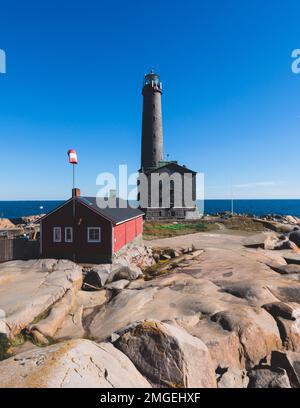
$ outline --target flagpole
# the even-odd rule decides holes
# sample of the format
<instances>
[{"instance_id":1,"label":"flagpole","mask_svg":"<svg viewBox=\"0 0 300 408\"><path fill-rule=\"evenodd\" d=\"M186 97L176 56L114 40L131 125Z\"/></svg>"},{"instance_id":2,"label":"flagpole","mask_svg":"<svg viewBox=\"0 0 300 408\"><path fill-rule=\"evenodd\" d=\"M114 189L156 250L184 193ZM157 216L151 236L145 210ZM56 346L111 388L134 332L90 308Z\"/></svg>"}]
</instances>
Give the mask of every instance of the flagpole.
<instances>
[{"instance_id":1,"label":"flagpole","mask_svg":"<svg viewBox=\"0 0 300 408\"><path fill-rule=\"evenodd\" d=\"M73 220L72 231L73 229L72 235L72 239L74 242L74 236L75 237L76 237L75 230L75 217L76 205L75 201L76 201L75 197L73 195L75 194L74 190L75 186L75 164L72 164L73 170L73 188L72 192L73 200ZM76 260L76 257L74 247L74 243L73 241L72 245L73 249L73 262L77 261Z\"/></svg>"},{"instance_id":2,"label":"flagpole","mask_svg":"<svg viewBox=\"0 0 300 408\"><path fill-rule=\"evenodd\" d=\"M78 163L77 158L77 154L75 150L73 149L69 149L68 152L69 159L69 163L73 165L72 174L73 183L72 196L72 200L73 206L72 204L73 210L73 226L72 224L73 231L72 235L73 241L73 246L72 244L73 252L73 260L75 263L76 259L76 255L74 247L74 241L76 238L76 233L75 229L76 225L76 200L77 192L75 192L75 165Z\"/></svg>"}]
</instances>

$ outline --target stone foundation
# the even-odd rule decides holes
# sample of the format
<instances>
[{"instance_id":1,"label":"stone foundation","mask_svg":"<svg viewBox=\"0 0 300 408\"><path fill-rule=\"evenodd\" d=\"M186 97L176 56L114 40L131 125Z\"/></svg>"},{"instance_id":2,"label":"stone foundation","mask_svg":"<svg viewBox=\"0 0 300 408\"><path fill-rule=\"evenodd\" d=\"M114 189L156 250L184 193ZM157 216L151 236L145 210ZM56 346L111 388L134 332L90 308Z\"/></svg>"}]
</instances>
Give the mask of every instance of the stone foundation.
<instances>
[{"instance_id":1,"label":"stone foundation","mask_svg":"<svg viewBox=\"0 0 300 408\"><path fill-rule=\"evenodd\" d=\"M126 255L131 248L139 247L143 245L143 243L142 234L138 236L135 239L129 243L121 248L119 251L114 254L112 258L113 262L124 255Z\"/></svg>"}]
</instances>

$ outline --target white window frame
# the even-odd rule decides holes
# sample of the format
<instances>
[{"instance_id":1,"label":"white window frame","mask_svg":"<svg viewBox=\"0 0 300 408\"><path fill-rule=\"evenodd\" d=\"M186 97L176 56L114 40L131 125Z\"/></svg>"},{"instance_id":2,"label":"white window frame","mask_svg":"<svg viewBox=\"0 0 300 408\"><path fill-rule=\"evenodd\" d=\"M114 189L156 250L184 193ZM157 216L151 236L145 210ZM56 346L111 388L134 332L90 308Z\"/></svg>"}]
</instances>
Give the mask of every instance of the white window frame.
<instances>
[{"instance_id":1,"label":"white window frame","mask_svg":"<svg viewBox=\"0 0 300 408\"><path fill-rule=\"evenodd\" d=\"M101 241L101 227L88 227L87 230L87 242L90 243L100 243ZM99 240L94 240L90 239L90 232L91 230L95 230L95 229L99 231Z\"/></svg>"},{"instance_id":2,"label":"white window frame","mask_svg":"<svg viewBox=\"0 0 300 408\"><path fill-rule=\"evenodd\" d=\"M61 227L53 227L53 242L56 243L60 243L62 240ZM60 238L58 239L56 239L56 231L59 231L59 234Z\"/></svg>"},{"instance_id":3,"label":"white window frame","mask_svg":"<svg viewBox=\"0 0 300 408\"><path fill-rule=\"evenodd\" d=\"M65 227L65 242L68 243L72 243L73 241L73 227L67 226L69 227ZM68 229L71 233L71 238L69 239L67 239L67 233Z\"/></svg>"}]
</instances>

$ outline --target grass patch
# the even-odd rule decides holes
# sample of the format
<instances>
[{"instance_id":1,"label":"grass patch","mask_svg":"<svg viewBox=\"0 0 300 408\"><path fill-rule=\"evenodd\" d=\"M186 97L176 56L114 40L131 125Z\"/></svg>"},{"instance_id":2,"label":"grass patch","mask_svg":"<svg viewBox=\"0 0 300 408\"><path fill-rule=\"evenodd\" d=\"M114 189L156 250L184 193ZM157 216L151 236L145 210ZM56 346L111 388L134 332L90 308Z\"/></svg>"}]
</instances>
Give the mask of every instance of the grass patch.
<instances>
[{"instance_id":1,"label":"grass patch","mask_svg":"<svg viewBox=\"0 0 300 408\"><path fill-rule=\"evenodd\" d=\"M146 281L151 280L156 277L169 273L177 266L177 263L172 260L159 260L157 263L143 270L144 280Z\"/></svg>"},{"instance_id":2,"label":"grass patch","mask_svg":"<svg viewBox=\"0 0 300 408\"><path fill-rule=\"evenodd\" d=\"M12 356L13 355L13 351L11 343L7 337L4 333L0 333L0 361L8 358Z\"/></svg>"},{"instance_id":3,"label":"grass patch","mask_svg":"<svg viewBox=\"0 0 300 408\"><path fill-rule=\"evenodd\" d=\"M222 232L222 230L248 232L260 232L268 230L263 224L252 220L251 218L241 216L237 216L227 219L207 220L184 222L176 222L178 223L163 221L147 221L144 223L143 236L144 239L149 240L161 238L165 238L201 232Z\"/></svg>"},{"instance_id":4,"label":"grass patch","mask_svg":"<svg viewBox=\"0 0 300 408\"><path fill-rule=\"evenodd\" d=\"M218 226L211 223L200 222L178 223L156 222L145 222L144 226L143 237L146 239L153 239L157 238L170 237L181 235L190 234L200 232L210 231L219 229Z\"/></svg>"},{"instance_id":5,"label":"grass patch","mask_svg":"<svg viewBox=\"0 0 300 408\"><path fill-rule=\"evenodd\" d=\"M50 345L56 343L56 340L53 338L48 336L44 336L46 341L43 343L39 342L34 336L25 329L24 330L13 338L10 342L11 346L14 347L19 347L21 346L28 341L35 345L39 347L42 347Z\"/></svg>"},{"instance_id":6,"label":"grass patch","mask_svg":"<svg viewBox=\"0 0 300 408\"><path fill-rule=\"evenodd\" d=\"M11 344L13 347L17 347L23 345L26 341L27 339L25 334L21 332L17 335L11 340Z\"/></svg>"},{"instance_id":7,"label":"grass patch","mask_svg":"<svg viewBox=\"0 0 300 408\"><path fill-rule=\"evenodd\" d=\"M48 317L50 313L51 309L51 308L53 305L35 317L31 324L36 324L42 320Z\"/></svg>"},{"instance_id":8,"label":"grass patch","mask_svg":"<svg viewBox=\"0 0 300 408\"><path fill-rule=\"evenodd\" d=\"M45 337L47 341L44 343L39 342L39 341L35 340L31 341L34 342L32 343L39 347L47 347L47 346L55 344L59 342L59 341L50 336L45 336Z\"/></svg>"},{"instance_id":9,"label":"grass patch","mask_svg":"<svg viewBox=\"0 0 300 408\"><path fill-rule=\"evenodd\" d=\"M192 224L183 224L177 223L179 224L158 225L154 227L158 229L169 230L178 230L180 231L184 229L189 229L198 231L202 231L206 230L206 226L202 223Z\"/></svg>"},{"instance_id":10,"label":"grass patch","mask_svg":"<svg viewBox=\"0 0 300 408\"><path fill-rule=\"evenodd\" d=\"M268 230L262 225L264 224L257 222L256 222L246 217L234 217L228 219L224 221L224 224L225 228L232 230L237 230L249 232L260 232Z\"/></svg>"},{"instance_id":11,"label":"grass patch","mask_svg":"<svg viewBox=\"0 0 300 408\"><path fill-rule=\"evenodd\" d=\"M27 332L25 336L27 338L25 339L31 342L31 343L38 347L46 347L50 345L58 343L59 341L50 336L42 335L42 333L40 338L37 337L32 333Z\"/></svg>"}]
</instances>

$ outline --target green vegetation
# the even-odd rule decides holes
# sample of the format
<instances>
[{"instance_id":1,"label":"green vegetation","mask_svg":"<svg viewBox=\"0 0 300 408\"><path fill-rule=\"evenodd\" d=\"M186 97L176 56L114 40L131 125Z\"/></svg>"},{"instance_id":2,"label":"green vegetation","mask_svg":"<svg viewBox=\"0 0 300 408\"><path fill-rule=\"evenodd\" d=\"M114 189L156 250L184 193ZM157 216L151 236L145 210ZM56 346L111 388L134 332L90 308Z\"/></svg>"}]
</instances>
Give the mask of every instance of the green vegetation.
<instances>
[{"instance_id":1,"label":"green vegetation","mask_svg":"<svg viewBox=\"0 0 300 408\"><path fill-rule=\"evenodd\" d=\"M22 332L17 335L11 340L11 344L13 347L17 347L23 345L26 341L27 340L26 335Z\"/></svg>"},{"instance_id":2,"label":"green vegetation","mask_svg":"<svg viewBox=\"0 0 300 408\"><path fill-rule=\"evenodd\" d=\"M0 333L0 361L8 358L12 356L13 354L13 350L10 342L6 335L4 333Z\"/></svg>"},{"instance_id":3,"label":"green vegetation","mask_svg":"<svg viewBox=\"0 0 300 408\"><path fill-rule=\"evenodd\" d=\"M203 223L191 224L185 224L175 223L177 224L158 225L155 228L161 229L174 230L190 229L198 231L203 231L207 228L206 227Z\"/></svg>"},{"instance_id":4,"label":"green vegetation","mask_svg":"<svg viewBox=\"0 0 300 408\"><path fill-rule=\"evenodd\" d=\"M176 265L175 265L168 260L161 260L156 264L155 264L150 267L146 268L143 272L144 276L144 280L147 281L152 279L158 276L163 275L170 272Z\"/></svg>"},{"instance_id":5,"label":"green vegetation","mask_svg":"<svg viewBox=\"0 0 300 408\"><path fill-rule=\"evenodd\" d=\"M219 228L215 225L210 223L201 222L197 221L197 222L174 223L168 222L145 222L144 227L144 235L143 233L145 239L150 239L168 237L173 237L173 236L189 234L194 233L215 230Z\"/></svg>"},{"instance_id":6,"label":"green vegetation","mask_svg":"<svg viewBox=\"0 0 300 408\"><path fill-rule=\"evenodd\" d=\"M48 336L44 336L45 340L41 341L36 338L33 338L33 336L30 336L29 338L31 342L35 345L39 347L46 347L53 344L56 344L58 341L52 337Z\"/></svg>"},{"instance_id":7,"label":"green vegetation","mask_svg":"<svg viewBox=\"0 0 300 408\"><path fill-rule=\"evenodd\" d=\"M42 320L43 320L49 316L51 309L51 307L49 307L49 308L42 312L37 316L34 319L31 324L36 324L40 322Z\"/></svg>"},{"instance_id":8,"label":"green vegetation","mask_svg":"<svg viewBox=\"0 0 300 408\"><path fill-rule=\"evenodd\" d=\"M267 231L266 227L261 223L254 221L250 218L241 216L224 219L217 217L207 220L185 222L147 221L145 222L143 235L144 239L148 240L160 238L164 238L201 232L212 232L229 233L234 231L244 233Z\"/></svg>"},{"instance_id":9,"label":"green vegetation","mask_svg":"<svg viewBox=\"0 0 300 408\"><path fill-rule=\"evenodd\" d=\"M248 232L258 232L265 231L266 229L263 224L252 220L252 219L245 217L234 217L228 219L224 221L224 226L226 229L243 231Z\"/></svg>"}]
</instances>

